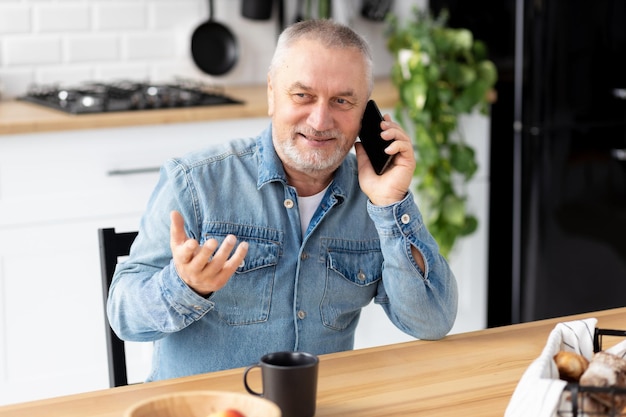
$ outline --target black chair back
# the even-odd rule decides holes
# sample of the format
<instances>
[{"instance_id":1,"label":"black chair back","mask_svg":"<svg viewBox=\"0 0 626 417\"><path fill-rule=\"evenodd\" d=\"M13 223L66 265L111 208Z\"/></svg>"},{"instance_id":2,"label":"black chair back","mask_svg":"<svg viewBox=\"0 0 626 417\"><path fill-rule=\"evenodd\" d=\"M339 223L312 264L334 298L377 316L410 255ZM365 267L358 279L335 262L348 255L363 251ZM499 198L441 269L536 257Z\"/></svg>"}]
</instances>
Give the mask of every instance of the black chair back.
<instances>
[{"instance_id":1,"label":"black chair back","mask_svg":"<svg viewBox=\"0 0 626 417\"><path fill-rule=\"evenodd\" d=\"M101 267L101 274L103 290L103 297L105 313L105 329L108 359L109 381L110 387L127 385L128 383L124 342L118 338L110 326L107 318L106 309L109 289L118 260L118 257L128 255L132 244L137 235L137 232L132 232L116 233L114 228L102 228L98 229Z\"/></svg>"}]
</instances>

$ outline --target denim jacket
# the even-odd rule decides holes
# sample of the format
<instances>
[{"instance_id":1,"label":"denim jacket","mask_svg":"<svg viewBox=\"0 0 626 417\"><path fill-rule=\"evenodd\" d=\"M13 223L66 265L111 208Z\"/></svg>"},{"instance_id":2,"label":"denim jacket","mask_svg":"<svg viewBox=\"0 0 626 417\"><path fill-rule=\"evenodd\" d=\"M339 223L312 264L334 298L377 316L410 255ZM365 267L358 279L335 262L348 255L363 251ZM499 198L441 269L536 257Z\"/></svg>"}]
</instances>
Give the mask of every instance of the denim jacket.
<instances>
[{"instance_id":1,"label":"denim jacket","mask_svg":"<svg viewBox=\"0 0 626 417\"><path fill-rule=\"evenodd\" d=\"M273 147L270 126L256 139L240 140L168 161L161 170L160 179L150 199L128 259L118 265L108 300L108 317L113 328L122 339L133 341L154 341L153 368L148 381L251 365L267 352L297 350L320 354L352 349L361 309L373 300L381 306L395 326L416 338L437 339L446 335L452 327L457 312L457 284L446 261L438 252L438 246L424 225L419 211L410 192L402 201L388 206L374 206L358 186L356 157L351 152L339 168L311 221L304 236L301 231L296 190L288 184L282 165ZM171 257L168 213L175 209L183 215L187 235L202 243L211 237L221 241L228 233L249 244L248 254L236 272L224 287L205 298L189 288L177 274ZM412 244L423 254L426 271L421 271L410 252Z\"/></svg>"}]
</instances>

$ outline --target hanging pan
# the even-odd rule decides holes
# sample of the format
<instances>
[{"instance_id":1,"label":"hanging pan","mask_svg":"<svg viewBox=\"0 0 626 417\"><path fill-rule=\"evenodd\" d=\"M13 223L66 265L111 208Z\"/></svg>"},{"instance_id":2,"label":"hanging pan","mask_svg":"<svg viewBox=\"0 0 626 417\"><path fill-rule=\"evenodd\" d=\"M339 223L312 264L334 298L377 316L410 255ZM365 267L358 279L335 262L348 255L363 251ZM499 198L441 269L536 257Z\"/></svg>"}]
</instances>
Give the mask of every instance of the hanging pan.
<instances>
[{"instance_id":1,"label":"hanging pan","mask_svg":"<svg viewBox=\"0 0 626 417\"><path fill-rule=\"evenodd\" d=\"M237 62L239 53L237 41L230 29L214 20L214 15L213 0L209 0L209 19L196 28L192 35L191 46L192 57L196 65L204 72L210 75L221 75L229 71Z\"/></svg>"}]
</instances>

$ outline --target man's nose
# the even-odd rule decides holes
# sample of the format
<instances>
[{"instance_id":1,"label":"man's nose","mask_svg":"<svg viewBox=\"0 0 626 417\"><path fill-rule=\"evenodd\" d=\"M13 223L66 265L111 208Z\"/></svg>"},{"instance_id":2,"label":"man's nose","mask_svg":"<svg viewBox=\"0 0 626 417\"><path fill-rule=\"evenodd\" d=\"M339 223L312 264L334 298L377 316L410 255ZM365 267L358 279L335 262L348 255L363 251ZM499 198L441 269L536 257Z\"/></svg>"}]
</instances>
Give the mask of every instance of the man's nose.
<instances>
[{"instance_id":1,"label":"man's nose","mask_svg":"<svg viewBox=\"0 0 626 417\"><path fill-rule=\"evenodd\" d=\"M327 130L333 128L333 122L332 113L330 107L327 103L316 103L313 107L311 112L308 117L307 122L310 126L319 131Z\"/></svg>"}]
</instances>

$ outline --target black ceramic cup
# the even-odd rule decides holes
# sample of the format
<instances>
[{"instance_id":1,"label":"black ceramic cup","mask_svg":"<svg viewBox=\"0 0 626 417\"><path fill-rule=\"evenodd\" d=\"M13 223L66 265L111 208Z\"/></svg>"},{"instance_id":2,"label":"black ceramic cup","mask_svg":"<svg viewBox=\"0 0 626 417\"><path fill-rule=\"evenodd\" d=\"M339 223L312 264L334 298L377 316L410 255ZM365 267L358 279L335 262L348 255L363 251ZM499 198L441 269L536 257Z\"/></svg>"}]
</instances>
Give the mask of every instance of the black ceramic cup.
<instances>
[{"instance_id":1,"label":"black ceramic cup","mask_svg":"<svg viewBox=\"0 0 626 417\"><path fill-rule=\"evenodd\" d=\"M319 359L313 354L302 352L277 352L264 355L259 362L246 368L243 379L246 390L251 394L265 398L277 404L281 410L283 417L311 417L315 416ZM249 372L256 367L261 368L262 392L255 392L248 384L247 377Z\"/></svg>"}]
</instances>

